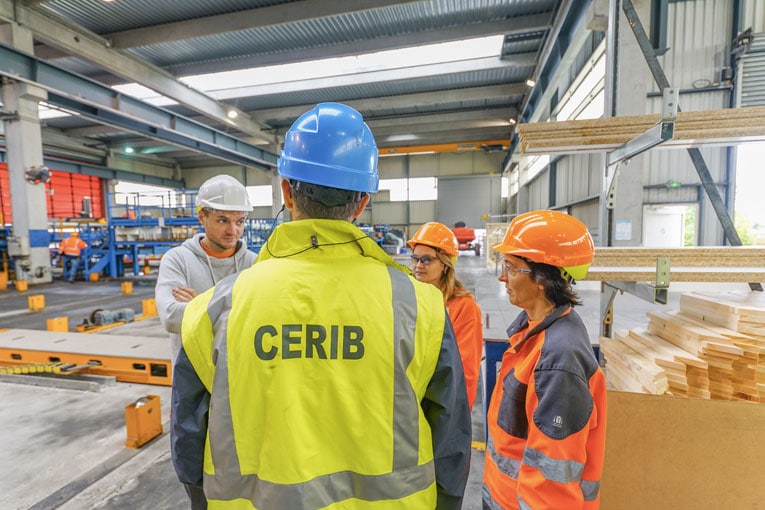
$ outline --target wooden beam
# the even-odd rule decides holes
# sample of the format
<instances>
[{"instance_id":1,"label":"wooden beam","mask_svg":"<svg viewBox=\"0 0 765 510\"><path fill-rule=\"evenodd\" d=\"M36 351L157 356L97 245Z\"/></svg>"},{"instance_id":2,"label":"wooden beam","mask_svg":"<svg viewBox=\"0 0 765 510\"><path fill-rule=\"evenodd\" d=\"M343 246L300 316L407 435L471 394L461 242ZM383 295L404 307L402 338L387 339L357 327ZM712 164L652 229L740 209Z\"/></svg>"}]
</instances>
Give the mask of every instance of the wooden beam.
<instances>
[{"instance_id":1,"label":"wooden beam","mask_svg":"<svg viewBox=\"0 0 765 510\"><path fill-rule=\"evenodd\" d=\"M517 127L521 154L542 154L608 151L613 150L643 133L662 120L661 115L656 114L555 122L544 122L521 124ZM730 145L744 142L765 140L765 106L701 111L678 112L673 138L656 147L658 148L679 148L700 145Z\"/></svg>"}]
</instances>

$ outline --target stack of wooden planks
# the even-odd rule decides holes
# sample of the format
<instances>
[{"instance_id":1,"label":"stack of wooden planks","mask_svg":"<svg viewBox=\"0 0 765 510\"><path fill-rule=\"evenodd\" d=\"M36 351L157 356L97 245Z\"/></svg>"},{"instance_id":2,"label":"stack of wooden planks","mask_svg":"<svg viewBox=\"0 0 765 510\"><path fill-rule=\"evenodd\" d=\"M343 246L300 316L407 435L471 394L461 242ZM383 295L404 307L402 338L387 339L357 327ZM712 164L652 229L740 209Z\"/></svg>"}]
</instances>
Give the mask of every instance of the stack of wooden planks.
<instances>
[{"instance_id":1,"label":"stack of wooden planks","mask_svg":"<svg viewBox=\"0 0 765 510\"><path fill-rule=\"evenodd\" d=\"M765 282L765 247L738 246L736 247L694 247L678 248L596 247L593 261L587 275L586 280L611 281L631 281L644 282L656 280L657 257L669 257L670 271L669 280L676 282Z\"/></svg>"},{"instance_id":2,"label":"stack of wooden planks","mask_svg":"<svg viewBox=\"0 0 765 510\"><path fill-rule=\"evenodd\" d=\"M681 295L679 311L668 312L654 311L648 312L649 323L646 329L617 334L614 339L600 337L600 347L607 362L606 368L609 385L614 389L659 394L666 392L677 395L727 400L765 401L765 298L760 291L739 294L691 292Z\"/></svg>"},{"instance_id":3,"label":"stack of wooden planks","mask_svg":"<svg viewBox=\"0 0 765 510\"><path fill-rule=\"evenodd\" d=\"M642 134L662 120L660 114L651 114L568 121L527 123L518 125L520 151L524 154L543 154L611 151ZM744 142L765 140L765 106L714 110L678 112L673 137L656 148L679 148L709 144L722 145L730 145Z\"/></svg>"}]
</instances>

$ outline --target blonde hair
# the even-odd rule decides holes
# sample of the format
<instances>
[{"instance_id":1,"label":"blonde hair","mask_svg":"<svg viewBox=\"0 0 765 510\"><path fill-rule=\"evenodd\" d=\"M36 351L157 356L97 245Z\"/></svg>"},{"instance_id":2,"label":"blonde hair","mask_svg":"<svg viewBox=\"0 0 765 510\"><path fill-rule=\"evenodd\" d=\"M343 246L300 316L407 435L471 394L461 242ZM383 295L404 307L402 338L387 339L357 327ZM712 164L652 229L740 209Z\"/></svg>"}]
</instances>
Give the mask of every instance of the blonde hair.
<instances>
[{"instance_id":1,"label":"blonde hair","mask_svg":"<svg viewBox=\"0 0 765 510\"><path fill-rule=\"evenodd\" d=\"M434 248L437 256L444 266L444 270L439 281L437 286L443 294L445 303L454 297L467 296L474 296L474 293L467 289L456 276L455 265L456 258L439 249Z\"/></svg>"}]
</instances>

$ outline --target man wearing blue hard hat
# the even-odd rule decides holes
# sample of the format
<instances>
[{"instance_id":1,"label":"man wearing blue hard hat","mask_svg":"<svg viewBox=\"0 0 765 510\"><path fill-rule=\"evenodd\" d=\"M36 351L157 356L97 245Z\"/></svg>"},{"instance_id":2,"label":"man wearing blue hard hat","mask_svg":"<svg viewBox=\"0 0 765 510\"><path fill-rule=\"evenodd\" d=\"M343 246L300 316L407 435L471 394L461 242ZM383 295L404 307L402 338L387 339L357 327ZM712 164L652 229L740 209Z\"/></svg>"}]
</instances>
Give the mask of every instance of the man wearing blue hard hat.
<instances>
[{"instance_id":1,"label":"man wearing blue hard hat","mask_svg":"<svg viewBox=\"0 0 765 510\"><path fill-rule=\"evenodd\" d=\"M297 509L460 509L468 474L471 436L470 414L458 347L438 288L416 281L405 267L394 262L372 239L352 224L378 189L377 148L372 134L359 113L346 105L323 102L297 119L288 132L278 166L284 200L293 220L276 227L251 268L225 280L187 305L182 328L183 347L174 370L172 442L173 463L181 481L204 490L210 508Z\"/></svg>"}]
</instances>

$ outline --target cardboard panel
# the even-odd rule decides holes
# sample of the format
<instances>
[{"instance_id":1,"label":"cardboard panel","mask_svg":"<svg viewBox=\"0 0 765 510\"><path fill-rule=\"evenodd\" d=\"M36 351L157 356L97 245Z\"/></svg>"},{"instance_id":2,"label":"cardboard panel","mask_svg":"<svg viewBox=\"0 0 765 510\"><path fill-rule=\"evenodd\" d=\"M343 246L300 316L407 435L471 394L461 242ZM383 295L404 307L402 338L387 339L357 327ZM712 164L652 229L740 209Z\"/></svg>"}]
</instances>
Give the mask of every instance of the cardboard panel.
<instances>
[{"instance_id":1,"label":"cardboard panel","mask_svg":"<svg viewBox=\"0 0 765 510\"><path fill-rule=\"evenodd\" d=\"M765 405L745 402L709 400L609 391L606 456L601 488L601 508L611 510L671 509L675 510L724 509L765 509Z\"/></svg>"}]
</instances>

